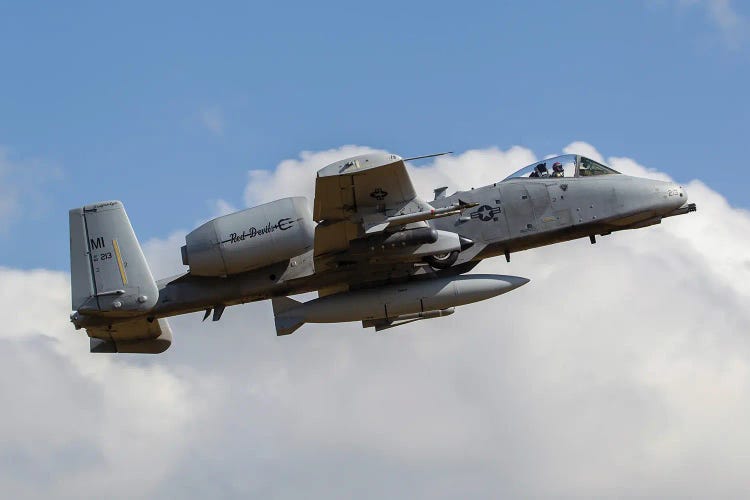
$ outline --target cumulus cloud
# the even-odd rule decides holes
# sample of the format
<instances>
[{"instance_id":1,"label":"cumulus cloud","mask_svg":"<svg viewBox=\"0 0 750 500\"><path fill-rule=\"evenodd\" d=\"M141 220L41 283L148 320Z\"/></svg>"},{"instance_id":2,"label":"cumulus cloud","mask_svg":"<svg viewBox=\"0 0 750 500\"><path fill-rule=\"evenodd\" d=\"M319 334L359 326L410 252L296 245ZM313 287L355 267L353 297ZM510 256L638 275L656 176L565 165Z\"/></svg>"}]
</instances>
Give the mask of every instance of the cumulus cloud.
<instances>
[{"instance_id":1,"label":"cumulus cloud","mask_svg":"<svg viewBox=\"0 0 750 500\"><path fill-rule=\"evenodd\" d=\"M180 248L185 244L185 237L188 232L180 230L173 232L165 238L152 238L141 245L155 279L159 279L184 273L188 270L187 266L183 265Z\"/></svg>"},{"instance_id":2,"label":"cumulus cloud","mask_svg":"<svg viewBox=\"0 0 750 500\"><path fill-rule=\"evenodd\" d=\"M3 462L0 491L29 496L132 496L321 498L676 497L741 497L748 489L750 434L745 421L750 411L750 313L745 306L750 295L750 265L746 252L750 216L698 181L686 185L699 212L667 220L660 226L602 237L595 247L582 240L515 254L510 265L500 258L481 263L477 271L526 276L533 282L503 297L459 308L454 316L416 323L378 335L355 324L306 325L289 338L276 338L269 303L257 303L228 309L219 323L201 323L197 314L172 319L176 344L161 357L89 356L84 337L66 323L69 301L66 275L44 271L0 271L3 313L10 318L0 338L10 356L2 369L2 406L12 410L0 432ZM538 157L528 148L473 150L410 170L419 191L427 198L436 186L468 188L494 182ZM249 205L292 194L311 194L314 172L332 161L370 149L347 145L337 150L304 153L268 172L253 171L244 198ZM604 159L616 169L646 175L660 175L628 158L606 158L585 142L563 148ZM161 268L161 254L179 257L179 241L147 246L148 257ZM35 315L19 315L31 302Z\"/></svg>"},{"instance_id":3,"label":"cumulus cloud","mask_svg":"<svg viewBox=\"0 0 750 500\"><path fill-rule=\"evenodd\" d=\"M222 199L214 200L213 207L213 212L211 215L210 219L229 214L234 212L238 210L238 209L228 202Z\"/></svg>"},{"instance_id":4,"label":"cumulus cloud","mask_svg":"<svg viewBox=\"0 0 750 500\"><path fill-rule=\"evenodd\" d=\"M75 332L66 319L70 309L69 284L67 274L43 270L23 271L0 268L0 295L4 317L0 338L4 360L0 380L0 403L3 409L0 458L0 491L5 498L103 498L131 498L135 495L146 496L165 479L166 464L179 459L184 448L181 436L199 419L201 402L190 395L195 386L185 384L177 372L168 368L168 359L155 363L148 360L129 362L106 356L94 358L87 354L88 342L86 337Z\"/></svg>"}]
</instances>

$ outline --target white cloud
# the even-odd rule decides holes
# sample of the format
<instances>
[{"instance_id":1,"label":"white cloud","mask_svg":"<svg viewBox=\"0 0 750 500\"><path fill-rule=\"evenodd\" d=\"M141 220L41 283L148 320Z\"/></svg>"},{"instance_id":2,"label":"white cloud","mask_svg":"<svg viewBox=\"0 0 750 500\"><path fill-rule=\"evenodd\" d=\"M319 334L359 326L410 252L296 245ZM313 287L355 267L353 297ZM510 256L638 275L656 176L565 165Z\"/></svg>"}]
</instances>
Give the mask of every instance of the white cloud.
<instances>
[{"instance_id":1,"label":"white cloud","mask_svg":"<svg viewBox=\"0 0 750 500\"><path fill-rule=\"evenodd\" d=\"M536 157L530 150L515 145L507 151L503 151L495 147L479 150L469 150L463 153L456 155L437 157L430 165L419 168L411 168L410 172L415 186L423 197L428 200L432 199L432 191L436 188L444 186L449 188L449 193L459 189L468 189L500 181L523 166L534 162Z\"/></svg>"},{"instance_id":2,"label":"white cloud","mask_svg":"<svg viewBox=\"0 0 750 500\"><path fill-rule=\"evenodd\" d=\"M599 162L605 162L604 158L598 150L591 145L585 142L579 141L574 141L574 142L565 147L562 151L566 154L579 154L587 157Z\"/></svg>"},{"instance_id":3,"label":"white cloud","mask_svg":"<svg viewBox=\"0 0 750 500\"><path fill-rule=\"evenodd\" d=\"M211 216L211 219L232 213L238 210L238 209L224 199L219 199L214 201L213 208L213 212Z\"/></svg>"},{"instance_id":4,"label":"white cloud","mask_svg":"<svg viewBox=\"0 0 750 500\"><path fill-rule=\"evenodd\" d=\"M217 106L212 106L206 108L201 111L200 116L201 123L213 134L217 136L222 136L225 128L225 123L224 114L221 108Z\"/></svg>"},{"instance_id":5,"label":"white cloud","mask_svg":"<svg viewBox=\"0 0 750 500\"><path fill-rule=\"evenodd\" d=\"M190 395L194 386L187 386L175 373L158 363L146 361L132 362L114 357L89 355L87 337L74 330L67 320L70 305L68 277L64 273L40 270L22 271L0 268L0 297L4 318L0 338L4 361L0 378L0 404L3 409L0 460L0 491L3 497L46 498L52 497L87 498L132 498L134 494L145 496L164 479L167 464L178 459L184 446L181 437L199 418L201 402Z\"/></svg>"},{"instance_id":6,"label":"white cloud","mask_svg":"<svg viewBox=\"0 0 750 500\"><path fill-rule=\"evenodd\" d=\"M181 252L180 248L185 244L186 231L175 231L165 238L153 238L147 241L142 244L143 250L150 268L155 279L159 279L184 273L189 269L182 262Z\"/></svg>"},{"instance_id":7,"label":"white cloud","mask_svg":"<svg viewBox=\"0 0 750 500\"><path fill-rule=\"evenodd\" d=\"M745 306L750 295L750 263L747 252L750 216L696 180L687 186L699 212L665 221L661 226L607 236L594 246L583 240L515 254L510 265L501 258L483 262L477 271L528 276L533 282L503 297L461 308L451 317L416 323L384 335L362 330L358 324L306 325L289 338L275 338L269 303L258 303L228 309L219 323L201 323L199 314L172 319L176 343L164 356L150 358L88 355L85 338L66 323L69 301L66 276L45 271L0 271L0 311L7 319L0 341L10 355L0 370L0 401L7 414L0 432L0 491L24 496L112 496L334 498L652 497L741 498L749 488L750 434L745 421L750 411L750 312ZM471 151L411 170L419 191L426 196L438 185L469 187L493 182L537 158L530 149ZM366 148L347 146L282 162L274 171L253 174L245 195L249 205L289 194L311 194L315 169ZM179 240L147 247L152 263L179 257ZM608 158L616 169L654 174L631 159ZM595 149L584 142L567 147L593 156ZM16 314L33 307L34 315Z\"/></svg>"}]
</instances>

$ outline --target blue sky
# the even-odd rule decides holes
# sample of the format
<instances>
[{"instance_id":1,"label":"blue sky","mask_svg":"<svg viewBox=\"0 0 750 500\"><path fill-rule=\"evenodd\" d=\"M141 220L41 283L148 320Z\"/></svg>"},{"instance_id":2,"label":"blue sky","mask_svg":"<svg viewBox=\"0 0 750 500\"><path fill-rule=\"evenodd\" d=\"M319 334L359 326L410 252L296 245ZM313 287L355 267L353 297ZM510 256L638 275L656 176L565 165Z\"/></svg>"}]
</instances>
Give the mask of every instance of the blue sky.
<instances>
[{"instance_id":1,"label":"blue sky","mask_svg":"<svg viewBox=\"0 0 750 500\"><path fill-rule=\"evenodd\" d=\"M165 236L174 229L189 229L212 212L213 200L224 199L240 207L249 169L271 168L303 151L357 144L387 149L406 156L439 151L522 145L541 155L557 152L574 140L588 141L607 156L628 156L683 181L700 178L736 206L748 207L745 157L750 79L747 3L714 1L608 2L465 2L440 5L434 2L306 3L128 3L127 8L105 4L22 2L0 6L0 183L0 196L16 200L14 214L0 221L0 266L68 269L67 209L97 200L123 199L141 240Z\"/></svg>"}]
</instances>

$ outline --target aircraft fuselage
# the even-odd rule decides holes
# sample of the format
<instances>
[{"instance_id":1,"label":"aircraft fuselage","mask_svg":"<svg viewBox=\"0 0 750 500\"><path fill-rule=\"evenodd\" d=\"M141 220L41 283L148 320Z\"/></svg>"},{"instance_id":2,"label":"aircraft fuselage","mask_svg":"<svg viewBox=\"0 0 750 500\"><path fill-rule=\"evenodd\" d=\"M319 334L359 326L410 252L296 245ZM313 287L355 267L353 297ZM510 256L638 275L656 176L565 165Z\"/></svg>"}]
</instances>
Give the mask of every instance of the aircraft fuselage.
<instances>
[{"instance_id":1,"label":"aircraft fuselage","mask_svg":"<svg viewBox=\"0 0 750 500\"><path fill-rule=\"evenodd\" d=\"M608 234L615 231L659 223L662 217L671 215L686 203L687 197L683 187L674 183L622 175L579 178L513 179L475 189L459 192L430 203L438 208L458 201L478 203L478 207L461 216L434 220L435 228L457 232L463 236L488 245L469 260L477 260L589 236Z\"/></svg>"}]
</instances>

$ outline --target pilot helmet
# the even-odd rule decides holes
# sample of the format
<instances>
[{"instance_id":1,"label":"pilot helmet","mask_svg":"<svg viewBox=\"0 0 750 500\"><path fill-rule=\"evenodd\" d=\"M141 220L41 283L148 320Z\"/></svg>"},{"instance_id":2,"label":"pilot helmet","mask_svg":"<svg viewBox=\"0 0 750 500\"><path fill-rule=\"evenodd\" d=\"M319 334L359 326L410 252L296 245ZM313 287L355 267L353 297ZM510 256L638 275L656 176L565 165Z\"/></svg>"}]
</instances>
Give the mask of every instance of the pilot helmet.
<instances>
[{"instance_id":1,"label":"pilot helmet","mask_svg":"<svg viewBox=\"0 0 750 500\"><path fill-rule=\"evenodd\" d=\"M554 172L561 172L563 171L563 167L561 163L559 162L555 162L552 167Z\"/></svg>"}]
</instances>

